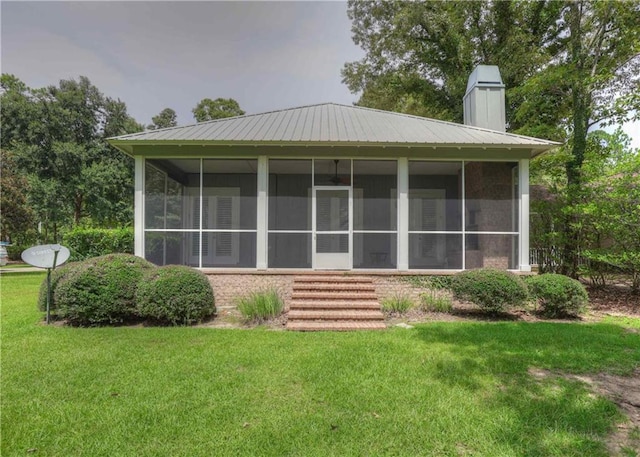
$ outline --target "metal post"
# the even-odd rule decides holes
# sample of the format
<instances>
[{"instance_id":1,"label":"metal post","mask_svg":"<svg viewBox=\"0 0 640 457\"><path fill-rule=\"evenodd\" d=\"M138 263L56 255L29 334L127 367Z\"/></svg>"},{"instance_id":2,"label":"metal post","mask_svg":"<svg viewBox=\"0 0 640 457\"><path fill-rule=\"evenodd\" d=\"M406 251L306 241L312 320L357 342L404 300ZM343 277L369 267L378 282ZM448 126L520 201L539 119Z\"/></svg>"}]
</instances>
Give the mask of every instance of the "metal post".
<instances>
[{"instance_id":1,"label":"metal post","mask_svg":"<svg viewBox=\"0 0 640 457\"><path fill-rule=\"evenodd\" d=\"M46 320L46 324L50 324L50 314L51 292L51 272L55 269L57 258L60 248L59 246L56 247L52 247L54 254L53 264L51 268L47 268L47 299Z\"/></svg>"}]
</instances>

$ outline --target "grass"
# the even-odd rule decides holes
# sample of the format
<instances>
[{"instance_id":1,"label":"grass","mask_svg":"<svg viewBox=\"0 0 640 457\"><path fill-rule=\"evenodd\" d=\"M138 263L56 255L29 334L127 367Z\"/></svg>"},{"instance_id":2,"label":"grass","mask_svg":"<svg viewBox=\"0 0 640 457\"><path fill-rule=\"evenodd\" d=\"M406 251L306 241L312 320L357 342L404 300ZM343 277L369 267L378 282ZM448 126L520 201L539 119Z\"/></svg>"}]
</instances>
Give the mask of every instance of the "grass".
<instances>
[{"instance_id":1,"label":"grass","mask_svg":"<svg viewBox=\"0 0 640 457\"><path fill-rule=\"evenodd\" d=\"M614 324L498 323L436 323L380 332L312 333L196 328L72 328L41 325L42 315L36 309L37 290L43 274L1 276L2 304L1 456L5 457L30 455L45 456L282 456L432 455L437 456L606 456L605 438L621 417L613 403L591 393L579 382L558 377L536 380L527 373L530 366L561 372L606 372L628 374L640 364L640 335Z\"/></svg>"},{"instance_id":2,"label":"grass","mask_svg":"<svg viewBox=\"0 0 640 457\"><path fill-rule=\"evenodd\" d=\"M453 308L453 300L450 294L441 290L429 290L420 294L421 302L421 306L425 311L445 313L450 313Z\"/></svg>"},{"instance_id":3,"label":"grass","mask_svg":"<svg viewBox=\"0 0 640 457\"><path fill-rule=\"evenodd\" d=\"M255 323L261 323L269 319L277 316L281 314L283 307L282 301L277 291L273 290L254 292L247 296L239 298L236 302L237 307L246 322Z\"/></svg>"},{"instance_id":4,"label":"grass","mask_svg":"<svg viewBox=\"0 0 640 457\"><path fill-rule=\"evenodd\" d=\"M400 294L395 295L387 297L382 300L381 304L382 310L388 313L396 313L400 314L405 313L414 307L414 303L408 296Z\"/></svg>"}]
</instances>

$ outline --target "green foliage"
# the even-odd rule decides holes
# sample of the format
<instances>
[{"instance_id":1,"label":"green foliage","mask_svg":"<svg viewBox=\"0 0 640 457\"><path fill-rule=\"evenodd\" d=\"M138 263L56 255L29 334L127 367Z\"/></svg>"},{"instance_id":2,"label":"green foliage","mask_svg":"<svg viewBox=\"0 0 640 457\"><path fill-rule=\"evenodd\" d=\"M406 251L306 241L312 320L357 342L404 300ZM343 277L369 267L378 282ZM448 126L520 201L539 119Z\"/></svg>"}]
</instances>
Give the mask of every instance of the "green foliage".
<instances>
[{"instance_id":1,"label":"green foliage","mask_svg":"<svg viewBox=\"0 0 640 457\"><path fill-rule=\"evenodd\" d=\"M53 317L57 314L57 308L55 300L56 296L55 292L59 283L62 281L75 271L84 268L82 264L76 262L72 262L56 268L51 273L51 291L50 312ZM39 290L38 299L38 309L43 312L46 311L47 295L48 287L46 277L42 282Z\"/></svg>"},{"instance_id":2,"label":"green foliage","mask_svg":"<svg viewBox=\"0 0 640 457\"><path fill-rule=\"evenodd\" d=\"M236 305L246 322L260 323L281 314L283 307L283 303L277 291L273 290L254 292L247 296L236 299Z\"/></svg>"},{"instance_id":3,"label":"green foliage","mask_svg":"<svg viewBox=\"0 0 640 457\"><path fill-rule=\"evenodd\" d=\"M138 285L136 296L137 313L141 317L162 325L189 325L201 322L215 313L214 294L209 281L203 273L187 266L171 265L149 270L144 275Z\"/></svg>"},{"instance_id":4,"label":"green foliage","mask_svg":"<svg viewBox=\"0 0 640 457\"><path fill-rule=\"evenodd\" d=\"M456 298L470 301L476 304L486 311L492 313L505 311L509 307L523 305L528 298L527 287L521 278L510 272L485 268L474 270L465 271L455 275L451 285L452 290Z\"/></svg>"},{"instance_id":5,"label":"green foliage","mask_svg":"<svg viewBox=\"0 0 640 457\"><path fill-rule=\"evenodd\" d=\"M43 241L57 241L60 228L77 223L89 216L93 223L105 226L121 226L132 221L133 160L109 145L105 139L111 136L138 131L142 128L127 113L123 102L106 97L85 77L60 81L59 85L33 90L11 75L2 75L3 92L0 98L2 108L0 120L3 126L2 147L10 149L15 155L16 170L25 178L28 185L28 205L33 209L35 220L43 223Z\"/></svg>"},{"instance_id":6,"label":"green foliage","mask_svg":"<svg viewBox=\"0 0 640 457\"><path fill-rule=\"evenodd\" d=\"M80 260L115 253L124 253L133 254L134 244L134 237L133 228L110 229L90 228L77 227L64 234L63 240L63 244L70 249L72 260Z\"/></svg>"},{"instance_id":7,"label":"green foliage","mask_svg":"<svg viewBox=\"0 0 640 457\"><path fill-rule=\"evenodd\" d=\"M430 290L421 294L421 308L426 311L444 313L450 313L453 308L453 302L450 294L441 290Z\"/></svg>"},{"instance_id":8,"label":"green foliage","mask_svg":"<svg viewBox=\"0 0 640 457\"><path fill-rule=\"evenodd\" d=\"M0 240L24 240L24 233L34 229L34 217L32 209L27 203L27 195L29 191L29 187L27 179L18 170L16 165L14 153L4 149L0 149L0 199L0 207L2 210L2 216L0 219Z\"/></svg>"},{"instance_id":9,"label":"green foliage","mask_svg":"<svg viewBox=\"0 0 640 457\"><path fill-rule=\"evenodd\" d=\"M531 296L539 301L544 314L554 317L573 316L580 314L588 302L588 295L586 290L582 284L578 281L563 275L555 274L544 274L527 278L527 283Z\"/></svg>"},{"instance_id":10,"label":"green foliage","mask_svg":"<svg viewBox=\"0 0 640 457\"><path fill-rule=\"evenodd\" d=\"M401 314L405 313L414 307L413 301L407 296L403 294L396 294L396 295L384 298L381 304L382 310L387 313Z\"/></svg>"},{"instance_id":11,"label":"green foliage","mask_svg":"<svg viewBox=\"0 0 640 457\"><path fill-rule=\"evenodd\" d=\"M137 286L145 271L156 268L152 264L138 257L127 254L110 254L105 256L88 259L79 263L57 283L54 294L55 305L58 310L58 316L73 325L86 326L91 326L119 324L137 319L135 296Z\"/></svg>"},{"instance_id":12,"label":"green foliage","mask_svg":"<svg viewBox=\"0 0 640 457\"><path fill-rule=\"evenodd\" d=\"M173 109L169 108L165 108L156 116L152 116L152 124L147 127L151 130L173 127L177 126L177 114Z\"/></svg>"},{"instance_id":13,"label":"green foliage","mask_svg":"<svg viewBox=\"0 0 640 457\"><path fill-rule=\"evenodd\" d=\"M212 100L208 98L205 98L198 103L192 112L196 121L201 122L243 115L246 113L240 107L236 100L229 98L230 99L219 98Z\"/></svg>"},{"instance_id":14,"label":"green foliage","mask_svg":"<svg viewBox=\"0 0 640 457\"><path fill-rule=\"evenodd\" d=\"M451 275L421 275L419 276L402 276L401 279L417 287L421 287L431 289L450 289L453 276Z\"/></svg>"}]
</instances>

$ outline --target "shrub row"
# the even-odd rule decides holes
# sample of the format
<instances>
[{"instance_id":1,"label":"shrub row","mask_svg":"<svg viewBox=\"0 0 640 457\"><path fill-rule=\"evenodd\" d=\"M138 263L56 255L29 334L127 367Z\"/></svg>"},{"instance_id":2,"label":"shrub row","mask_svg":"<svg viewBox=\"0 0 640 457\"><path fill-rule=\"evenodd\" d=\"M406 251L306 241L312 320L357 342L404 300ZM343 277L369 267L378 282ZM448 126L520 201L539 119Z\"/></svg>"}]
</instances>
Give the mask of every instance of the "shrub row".
<instances>
[{"instance_id":1,"label":"shrub row","mask_svg":"<svg viewBox=\"0 0 640 457\"><path fill-rule=\"evenodd\" d=\"M455 276L451 284L451 288L457 298L470 301L478 305L485 310L492 313L505 311L508 307L522 306L530 299L534 300L540 305L542 313L551 317L575 316L581 313L588 302L588 295L584 286L577 280L558 274L546 274L528 277L526 281L514 274L506 271L489 269L479 269L460 273Z\"/></svg>"},{"instance_id":2,"label":"shrub row","mask_svg":"<svg viewBox=\"0 0 640 457\"><path fill-rule=\"evenodd\" d=\"M117 229L91 228L84 228L78 227L66 233L63 237L63 244L68 247L71 253L71 259L74 261L82 260L114 253L124 253L133 254L134 244L134 233L132 227Z\"/></svg>"},{"instance_id":3,"label":"shrub row","mask_svg":"<svg viewBox=\"0 0 640 457\"><path fill-rule=\"evenodd\" d=\"M74 325L83 326L111 325L146 320L158 325L188 325L201 321L215 313L213 290L205 275L189 267L177 266L157 267L143 259L129 254L110 254L66 265L55 270L52 274L52 300L50 307L52 314ZM46 308L46 279L40 289L39 307L42 311Z\"/></svg>"}]
</instances>

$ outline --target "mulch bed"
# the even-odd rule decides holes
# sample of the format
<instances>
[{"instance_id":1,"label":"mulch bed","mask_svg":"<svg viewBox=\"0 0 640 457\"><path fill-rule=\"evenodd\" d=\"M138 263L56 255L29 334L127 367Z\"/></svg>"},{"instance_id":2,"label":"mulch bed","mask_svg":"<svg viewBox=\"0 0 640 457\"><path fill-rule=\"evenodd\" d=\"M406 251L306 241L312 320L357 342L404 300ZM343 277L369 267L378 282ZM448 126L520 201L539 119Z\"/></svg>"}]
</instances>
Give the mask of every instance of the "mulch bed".
<instances>
[{"instance_id":1,"label":"mulch bed","mask_svg":"<svg viewBox=\"0 0 640 457\"><path fill-rule=\"evenodd\" d=\"M630 288L626 286L616 285L609 285L601 288L587 287L590 300L590 306L591 310L598 312L620 314L635 316L640 316L640 294L636 294L632 293Z\"/></svg>"}]
</instances>

